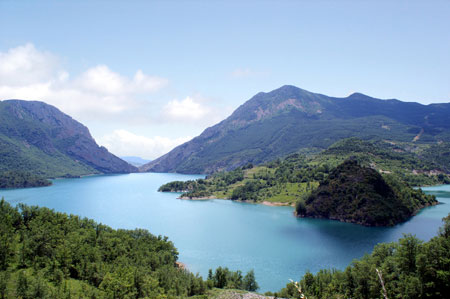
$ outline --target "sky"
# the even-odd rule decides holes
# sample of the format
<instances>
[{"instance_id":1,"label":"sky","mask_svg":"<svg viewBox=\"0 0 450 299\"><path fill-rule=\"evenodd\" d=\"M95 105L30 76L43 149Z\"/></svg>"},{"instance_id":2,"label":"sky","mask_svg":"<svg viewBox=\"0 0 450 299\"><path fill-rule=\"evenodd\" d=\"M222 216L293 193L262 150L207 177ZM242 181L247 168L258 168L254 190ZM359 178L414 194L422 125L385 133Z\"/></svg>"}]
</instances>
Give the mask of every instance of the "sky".
<instances>
[{"instance_id":1,"label":"sky","mask_svg":"<svg viewBox=\"0 0 450 299\"><path fill-rule=\"evenodd\" d=\"M282 1L132 1L98 1L94 0L54 1L0 0L0 100L10 99L39 100L55 106L87 126L96 141L118 156L138 156L148 159L154 159L196 136L208 127L222 120L258 92L267 92L287 84L335 97L345 97L354 92L360 92L374 97L386 99L394 98L426 104L450 101L450 1Z\"/></svg>"}]
</instances>

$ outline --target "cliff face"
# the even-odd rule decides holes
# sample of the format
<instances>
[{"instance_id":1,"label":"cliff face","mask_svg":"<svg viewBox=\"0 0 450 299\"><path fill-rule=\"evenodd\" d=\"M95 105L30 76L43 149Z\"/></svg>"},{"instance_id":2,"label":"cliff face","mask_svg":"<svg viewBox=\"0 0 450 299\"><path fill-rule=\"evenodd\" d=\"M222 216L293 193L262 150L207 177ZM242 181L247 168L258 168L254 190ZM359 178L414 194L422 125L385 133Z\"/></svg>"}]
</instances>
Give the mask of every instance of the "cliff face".
<instances>
[{"instance_id":1,"label":"cliff face","mask_svg":"<svg viewBox=\"0 0 450 299\"><path fill-rule=\"evenodd\" d=\"M346 98L335 98L311 92L292 86L285 86L267 93L259 93L243 104L227 119L205 130L201 135L179 146L165 155L141 167L140 171L192 173L210 173L221 170L230 170L250 162L256 164L272 160L302 149L325 149L338 140L350 137L365 139L378 138L388 140L408 142L425 142L450 141L450 104L440 104L424 105L393 100L383 100L356 93Z\"/></svg>"},{"instance_id":2,"label":"cliff face","mask_svg":"<svg viewBox=\"0 0 450 299\"><path fill-rule=\"evenodd\" d=\"M15 100L0 101L0 143L4 146L0 154L0 169L9 170L29 170L33 172L48 176L73 175L79 175L91 173L125 173L134 172L138 169L108 152L106 148L98 146L90 134L88 128L52 106L42 102Z\"/></svg>"}]
</instances>

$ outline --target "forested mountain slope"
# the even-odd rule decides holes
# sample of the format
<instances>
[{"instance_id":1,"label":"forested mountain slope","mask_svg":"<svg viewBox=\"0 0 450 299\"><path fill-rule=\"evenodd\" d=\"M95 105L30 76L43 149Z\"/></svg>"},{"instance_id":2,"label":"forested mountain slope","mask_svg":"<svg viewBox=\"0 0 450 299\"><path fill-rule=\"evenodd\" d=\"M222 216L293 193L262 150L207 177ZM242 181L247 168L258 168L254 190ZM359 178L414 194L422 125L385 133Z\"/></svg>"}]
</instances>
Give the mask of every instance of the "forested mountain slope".
<instances>
[{"instance_id":1,"label":"forested mountain slope","mask_svg":"<svg viewBox=\"0 0 450 299\"><path fill-rule=\"evenodd\" d=\"M383 100L356 93L344 98L336 98L311 92L292 86L284 86L268 93L259 93L242 105L228 118L216 125L205 130L201 135L179 146L165 155L141 167L140 171L192 173L211 173L221 170L230 170L248 163L259 164L300 150L315 151L325 149L338 140L350 137L357 137L363 139L382 139L398 142L413 142L417 144L431 144L444 141L450 141L450 104L435 104L425 105L394 100Z\"/></svg>"},{"instance_id":2,"label":"forested mountain slope","mask_svg":"<svg viewBox=\"0 0 450 299\"><path fill-rule=\"evenodd\" d=\"M77 176L95 173L127 173L137 171L137 168L108 152L106 148L98 146L90 134L88 128L73 119L56 108L43 102L15 100L0 101L0 173L6 171L24 171L45 177L72 176Z\"/></svg>"}]
</instances>

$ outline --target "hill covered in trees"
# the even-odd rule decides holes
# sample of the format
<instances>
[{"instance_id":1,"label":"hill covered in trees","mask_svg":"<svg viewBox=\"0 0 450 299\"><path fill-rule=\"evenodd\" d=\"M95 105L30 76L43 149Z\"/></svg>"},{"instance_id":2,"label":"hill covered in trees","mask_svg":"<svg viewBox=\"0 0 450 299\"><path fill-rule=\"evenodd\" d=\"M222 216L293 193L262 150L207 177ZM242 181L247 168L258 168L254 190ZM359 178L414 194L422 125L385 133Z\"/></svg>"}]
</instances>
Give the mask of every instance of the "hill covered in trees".
<instances>
[{"instance_id":1,"label":"hill covered in trees","mask_svg":"<svg viewBox=\"0 0 450 299\"><path fill-rule=\"evenodd\" d=\"M233 271L221 267L210 273L207 280L182 268L177 265L178 251L166 237L156 236L143 229L127 230L116 230L88 219L56 212L46 208L31 207L24 205L15 208L2 199L0 203L0 298L163 298L186 297L205 294L211 288L233 288L254 291L258 288L253 271L249 271L245 276L241 271Z\"/></svg>"},{"instance_id":2,"label":"hill covered in trees","mask_svg":"<svg viewBox=\"0 0 450 299\"><path fill-rule=\"evenodd\" d=\"M398 143L409 143L413 146L418 144L428 146L442 142L450 142L450 104L435 104L425 105L394 100L383 100L370 97L359 93L355 93L345 98L337 98L311 92L292 86L285 86L267 93L262 92L257 94L234 111L230 117L207 129L199 136L177 147L170 152L140 168L141 171L191 173L212 173L225 170L232 170L250 163L257 165L298 151L315 152L325 149L339 140L350 137L355 137L366 140L380 139Z\"/></svg>"},{"instance_id":3,"label":"hill covered in trees","mask_svg":"<svg viewBox=\"0 0 450 299\"><path fill-rule=\"evenodd\" d=\"M437 202L434 196L424 194L421 190L414 190L398 180L392 175L381 176L375 169L360 166L356 160L350 159L333 169L326 179L322 181L317 189L303 199L298 200L296 206L296 214L301 217L325 218L371 226L390 226L405 221L425 206L436 204Z\"/></svg>"}]
</instances>

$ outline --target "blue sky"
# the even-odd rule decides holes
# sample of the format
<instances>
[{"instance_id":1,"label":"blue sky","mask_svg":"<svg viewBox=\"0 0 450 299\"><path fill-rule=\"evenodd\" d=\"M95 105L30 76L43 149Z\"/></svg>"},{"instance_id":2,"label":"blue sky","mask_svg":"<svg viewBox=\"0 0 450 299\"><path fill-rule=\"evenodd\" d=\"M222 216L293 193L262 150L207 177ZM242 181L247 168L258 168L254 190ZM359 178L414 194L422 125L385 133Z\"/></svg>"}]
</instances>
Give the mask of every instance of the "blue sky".
<instances>
[{"instance_id":1,"label":"blue sky","mask_svg":"<svg viewBox=\"0 0 450 299\"><path fill-rule=\"evenodd\" d=\"M16 1L0 0L0 99L15 98L44 101L54 105L88 126L96 140L118 155L138 155L147 158L155 158L224 118L257 92L273 90L287 83L315 92L342 97L356 91L380 98L397 98L404 101L417 101L425 104L450 101L450 1L73 1Z\"/></svg>"}]
</instances>

